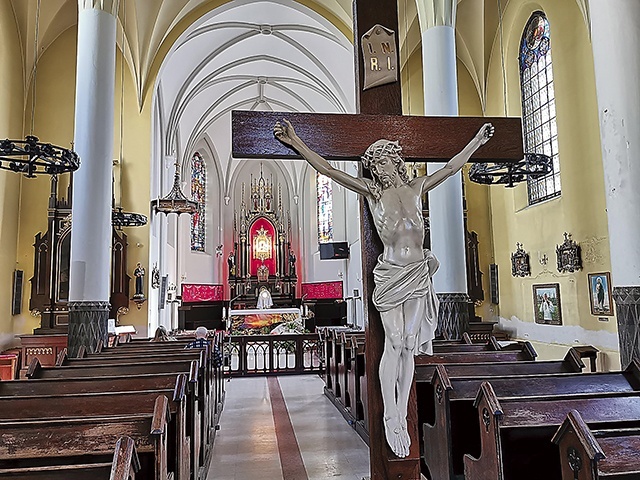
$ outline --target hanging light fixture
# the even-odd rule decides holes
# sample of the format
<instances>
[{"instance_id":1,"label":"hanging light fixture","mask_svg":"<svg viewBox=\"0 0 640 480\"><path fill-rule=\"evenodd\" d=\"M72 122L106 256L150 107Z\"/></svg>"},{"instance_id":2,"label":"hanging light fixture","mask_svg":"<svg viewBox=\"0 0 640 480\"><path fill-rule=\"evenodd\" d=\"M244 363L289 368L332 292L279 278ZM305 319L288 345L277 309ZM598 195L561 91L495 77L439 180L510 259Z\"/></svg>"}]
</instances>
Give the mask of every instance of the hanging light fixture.
<instances>
[{"instance_id":1,"label":"hanging light fixture","mask_svg":"<svg viewBox=\"0 0 640 480\"><path fill-rule=\"evenodd\" d=\"M0 168L24 174L29 178L33 178L38 174L56 175L77 170L80 165L80 160L77 154L71 149L67 149L47 143L40 142L38 137L33 135L35 109L38 49L39 23L41 0L37 0L36 17L32 85L32 105L30 134L26 136L24 140L14 140L6 139L0 141Z\"/></svg>"},{"instance_id":2,"label":"hanging light fixture","mask_svg":"<svg viewBox=\"0 0 640 480\"><path fill-rule=\"evenodd\" d=\"M158 212L167 214L175 213L179 215L184 213L193 214L197 212L199 207L199 203L195 201L187 199L180 189L180 165L176 161L175 166L175 173L173 186L169 194L165 197L151 201L152 207Z\"/></svg>"},{"instance_id":3,"label":"hanging light fixture","mask_svg":"<svg viewBox=\"0 0 640 480\"><path fill-rule=\"evenodd\" d=\"M534 179L540 178L552 172L552 158L548 155L537 153L525 153L523 159L517 162L509 163L474 163L469 170L469 174L470 180L476 183L491 185L492 184L503 184L509 187L514 187L516 183L525 181L529 178ZM499 24L501 63L503 82L503 93L504 115L506 117L507 113L506 72L504 59L502 14L501 1L497 0Z\"/></svg>"},{"instance_id":4,"label":"hanging light fixture","mask_svg":"<svg viewBox=\"0 0 640 480\"><path fill-rule=\"evenodd\" d=\"M122 202L122 179L123 157L123 140L124 130L123 126L124 98L124 69L125 59L124 52L126 36L126 8L124 0L123 0L122 7L124 11L123 18L123 32L121 44L122 46L122 56L120 77L121 83L120 121L119 128L120 144L119 157L118 162L120 166L120 179L119 186L120 190L119 201ZM147 225L147 216L137 213L125 212L121 205L115 206L115 197L114 199L114 206L112 210L112 223L113 227L120 229L124 227L137 227Z\"/></svg>"}]
</instances>

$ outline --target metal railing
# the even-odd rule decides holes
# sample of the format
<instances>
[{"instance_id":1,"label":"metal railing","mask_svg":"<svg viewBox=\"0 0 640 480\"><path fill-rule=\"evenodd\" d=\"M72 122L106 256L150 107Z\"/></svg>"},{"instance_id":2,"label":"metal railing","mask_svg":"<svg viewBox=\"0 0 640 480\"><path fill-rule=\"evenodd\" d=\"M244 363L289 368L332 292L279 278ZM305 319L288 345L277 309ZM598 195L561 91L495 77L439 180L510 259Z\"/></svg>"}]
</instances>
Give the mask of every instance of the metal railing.
<instances>
[{"instance_id":1,"label":"metal railing","mask_svg":"<svg viewBox=\"0 0 640 480\"><path fill-rule=\"evenodd\" d=\"M282 335L254 335L232 336L229 341L225 342L225 353L226 359L225 374L233 376L266 375L300 374L321 372L320 354L322 348L318 334L284 334Z\"/></svg>"}]
</instances>

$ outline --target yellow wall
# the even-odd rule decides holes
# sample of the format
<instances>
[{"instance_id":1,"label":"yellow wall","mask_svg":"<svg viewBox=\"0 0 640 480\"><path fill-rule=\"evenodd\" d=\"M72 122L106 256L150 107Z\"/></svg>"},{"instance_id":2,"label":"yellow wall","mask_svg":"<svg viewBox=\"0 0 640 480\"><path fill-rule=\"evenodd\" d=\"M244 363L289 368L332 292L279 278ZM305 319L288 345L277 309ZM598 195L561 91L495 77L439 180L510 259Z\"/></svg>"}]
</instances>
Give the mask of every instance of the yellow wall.
<instances>
[{"instance_id":1,"label":"yellow wall","mask_svg":"<svg viewBox=\"0 0 640 480\"><path fill-rule=\"evenodd\" d=\"M600 322L590 312L587 273L610 271L607 224L592 54L588 31L576 3L545 0L536 3L521 0L510 2L504 16L505 57L507 73L507 106L509 115L521 116L518 61L518 52L521 34L532 12L543 9L551 25L551 42L557 111L562 192L561 197L533 206L527 206L527 193L525 184L512 189L492 187L490 191L496 261L499 265L500 317L530 324L520 329L526 339L565 346L576 343L612 344L616 334L615 317L609 317L609 322ZM534 315L532 284L560 283L563 324L571 329L533 324ZM555 246L563 242L563 232L568 232L582 245L584 269L574 274L560 274L556 268ZM499 50L495 47L491 59L488 75L487 116L503 114L502 70ZM520 241L531 256L532 276L524 279L513 278L510 273L510 252L515 251L515 243ZM616 351L609 351L611 366L618 362ZM543 254L549 258L545 268L538 260Z\"/></svg>"},{"instance_id":2,"label":"yellow wall","mask_svg":"<svg viewBox=\"0 0 640 480\"><path fill-rule=\"evenodd\" d=\"M35 112L33 133L43 141L64 147L70 147L73 140L73 124L75 97L76 29L72 28L62 33L54 43L39 58L37 67ZM40 317L34 317L29 313L30 286L29 279L33 278L34 256L34 240L36 233L47 231L47 212L50 189L50 176L42 175L35 178L22 178L22 184L20 225L17 262L18 268L24 270L25 286L22 310L22 314L14 317L14 328L17 333L32 333L33 329L40 326ZM29 96L25 113L25 128L29 134L31 122L31 97L33 90L32 84L29 89Z\"/></svg>"},{"instance_id":3,"label":"yellow wall","mask_svg":"<svg viewBox=\"0 0 640 480\"><path fill-rule=\"evenodd\" d=\"M9 0L0 0L0 63L3 67L0 73L0 138L22 138L23 108L23 66L18 33L12 8ZM0 333L13 333L11 310L13 271L16 267L16 255L19 217L20 175L0 169L0 306Z\"/></svg>"},{"instance_id":4,"label":"yellow wall","mask_svg":"<svg viewBox=\"0 0 640 480\"><path fill-rule=\"evenodd\" d=\"M74 119L76 49L77 29L73 27L65 31L44 53L38 62L34 133L44 141L68 147L73 139ZM150 107L146 106L139 112L135 90L130 70L125 68L125 90L123 150L123 161L118 170L122 172L122 205L125 211L136 212L149 216L150 154ZM33 179L23 179L17 268L24 270L26 283L22 314L14 318L14 330L18 333L30 333L40 325L40 319L30 315L28 308L30 293L29 279L33 276L34 251L33 246L35 234L47 230L47 205L50 188L50 178L44 176ZM151 274L148 265L149 229L145 227L125 229L128 239L128 271L131 277L137 261L141 262ZM120 75L121 56L118 50L116 72L114 131L114 159L118 158L120 149L120 106L121 90ZM142 334L146 335L147 325L147 305L140 310L130 301L130 312L121 318L122 324L134 324ZM29 114L26 125L30 124L30 101L25 111ZM130 285L132 297L134 285L132 280Z\"/></svg>"},{"instance_id":5,"label":"yellow wall","mask_svg":"<svg viewBox=\"0 0 640 480\"><path fill-rule=\"evenodd\" d=\"M125 62L125 76L123 130L123 158L121 166L122 179L122 206L125 211L145 214L150 221L150 176L151 161L156 161L151 158L151 101L146 101L141 112L138 108L136 92L132 75ZM148 284L151 273L151 267L148 263L149 253L149 225L143 227L125 228L128 239L128 273L132 278L136 263L139 262L145 267L147 276L144 282ZM120 143L120 100L122 91L120 79L122 57L118 49L116 66L115 111L114 120L115 124L114 159L119 157ZM119 319L122 325L134 325L140 335L147 335L147 306L146 302L139 311L133 302L129 303L129 313ZM134 292L134 280L130 284L130 298ZM145 293L148 298L147 284L145 285Z\"/></svg>"}]
</instances>

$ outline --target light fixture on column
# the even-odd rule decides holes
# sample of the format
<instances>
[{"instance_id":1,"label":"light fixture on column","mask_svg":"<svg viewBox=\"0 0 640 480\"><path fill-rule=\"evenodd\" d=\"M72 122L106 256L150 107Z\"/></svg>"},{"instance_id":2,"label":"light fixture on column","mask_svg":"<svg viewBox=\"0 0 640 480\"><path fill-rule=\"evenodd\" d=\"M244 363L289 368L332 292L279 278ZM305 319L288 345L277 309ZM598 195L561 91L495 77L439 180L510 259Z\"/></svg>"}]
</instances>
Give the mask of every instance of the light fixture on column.
<instances>
[{"instance_id":1,"label":"light fixture on column","mask_svg":"<svg viewBox=\"0 0 640 480\"><path fill-rule=\"evenodd\" d=\"M167 196L159 199L153 200L151 203L152 207L158 212L168 214L175 213L179 215L184 213L193 214L198 211L199 206L198 202L187 199L180 189L180 165L176 161L175 166L175 174L173 187Z\"/></svg>"},{"instance_id":2,"label":"light fixture on column","mask_svg":"<svg viewBox=\"0 0 640 480\"><path fill-rule=\"evenodd\" d=\"M552 171L552 158L548 155L537 153L525 153L523 159L517 162L511 163L476 163L471 166L469 173L469 177L473 182L483 184L503 184L509 187L514 187L516 183L525 181L529 178L536 179L544 176L548 174ZM503 88L503 94L504 116L507 117L506 70L504 60L503 33L502 14L501 0L497 0L499 24L501 61Z\"/></svg>"},{"instance_id":3,"label":"light fixture on column","mask_svg":"<svg viewBox=\"0 0 640 480\"><path fill-rule=\"evenodd\" d=\"M38 48L39 22L41 0L38 0L36 9L34 55L32 82L32 105L30 134L26 136L24 140L14 140L6 139L0 141L0 168L24 174L29 178L33 178L38 174L56 175L77 170L80 165L80 160L77 154L72 150L39 141L39 138L33 135L35 109Z\"/></svg>"}]
</instances>

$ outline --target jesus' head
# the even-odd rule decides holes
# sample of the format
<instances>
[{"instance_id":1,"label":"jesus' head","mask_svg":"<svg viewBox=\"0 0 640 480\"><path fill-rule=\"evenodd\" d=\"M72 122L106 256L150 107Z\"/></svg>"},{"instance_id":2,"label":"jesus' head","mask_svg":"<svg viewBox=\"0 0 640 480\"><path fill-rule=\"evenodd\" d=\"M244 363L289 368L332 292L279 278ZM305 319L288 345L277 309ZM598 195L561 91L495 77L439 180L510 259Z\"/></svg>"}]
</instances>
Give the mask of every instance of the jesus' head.
<instances>
[{"instance_id":1,"label":"jesus' head","mask_svg":"<svg viewBox=\"0 0 640 480\"><path fill-rule=\"evenodd\" d=\"M394 185L394 177L397 175L403 183L409 183L409 179L404 161L400 155L402 148L397 141L392 141L381 139L370 145L362 157L363 165L371 171L377 192L373 192L378 199L383 190L389 188Z\"/></svg>"}]
</instances>

